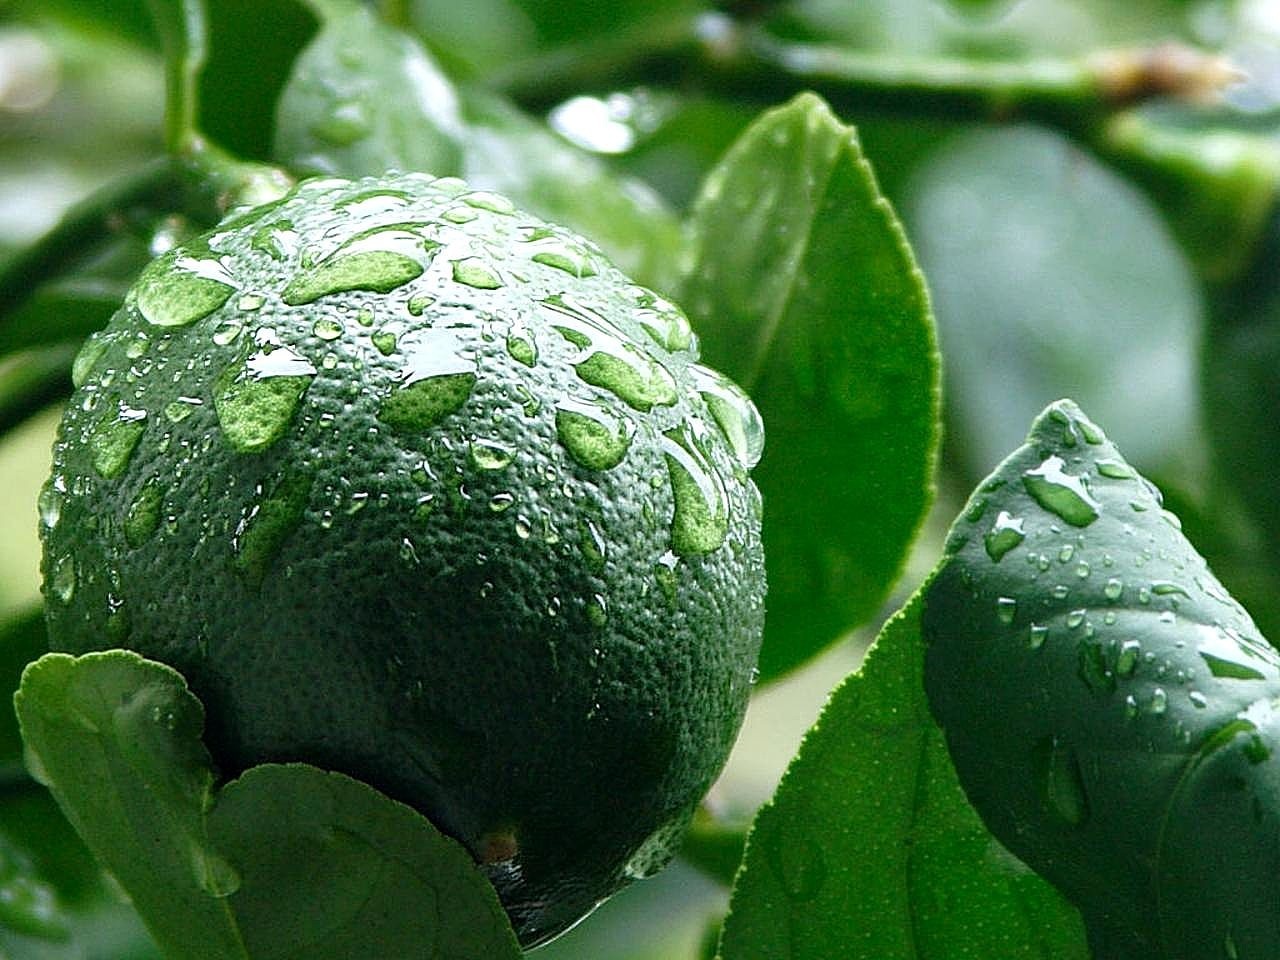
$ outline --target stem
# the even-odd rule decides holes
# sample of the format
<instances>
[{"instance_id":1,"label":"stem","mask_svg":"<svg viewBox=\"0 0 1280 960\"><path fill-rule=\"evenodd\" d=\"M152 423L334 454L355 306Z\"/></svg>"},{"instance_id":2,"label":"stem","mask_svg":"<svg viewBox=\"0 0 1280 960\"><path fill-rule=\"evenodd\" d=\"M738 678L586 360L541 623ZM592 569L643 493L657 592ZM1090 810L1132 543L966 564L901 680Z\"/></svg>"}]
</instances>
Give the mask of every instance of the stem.
<instances>
[{"instance_id":1,"label":"stem","mask_svg":"<svg viewBox=\"0 0 1280 960\"><path fill-rule=\"evenodd\" d=\"M151 13L163 46L166 66L165 140L168 151L176 155L187 151L198 137L199 95L198 81L207 57L207 16L202 0L150 0Z\"/></svg>"},{"instance_id":2,"label":"stem","mask_svg":"<svg viewBox=\"0 0 1280 960\"><path fill-rule=\"evenodd\" d=\"M819 92L845 112L937 116L953 120L1034 119L1075 131L1127 105L1161 96L1203 101L1239 76L1219 57L1176 44L1104 52L1080 59L1040 59L1003 62L952 58L903 57L886 53L782 40L759 26L741 23L724 14L707 14L679 24L680 32L668 32L642 50L620 50L614 57L523 65L497 82L525 106L543 110L584 89L615 89L662 79L704 87L753 102L774 103L808 88Z\"/></svg>"},{"instance_id":3,"label":"stem","mask_svg":"<svg viewBox=\"0 0 1280 960\"><path fill-rule=\"evenodd\" d=\"M112 236L125 227L138 208L175 209L181 197L181 184L178 168L168 159L153 162L139 171L103 188L69 210L55 226L33 244L17 252L0 264L0 321L32 295L38 286L67 273L97 243Z\"/></svg>"}]
</instances>

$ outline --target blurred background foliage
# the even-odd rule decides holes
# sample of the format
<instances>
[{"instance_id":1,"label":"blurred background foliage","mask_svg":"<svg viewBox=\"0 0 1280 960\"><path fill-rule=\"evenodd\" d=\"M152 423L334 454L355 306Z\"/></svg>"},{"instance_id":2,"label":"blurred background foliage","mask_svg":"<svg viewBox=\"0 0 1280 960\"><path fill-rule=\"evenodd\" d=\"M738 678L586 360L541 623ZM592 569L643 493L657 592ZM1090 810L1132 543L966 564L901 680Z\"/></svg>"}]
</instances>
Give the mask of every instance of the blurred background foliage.
<instances>
[{"instance_id":1,"label":"blurred background foliage","mask_svg":"<svg viewBox=\"0 0 1280 960\"><path fill-rule=\"evenodd\" d=\"M887 611L896 607L937 558L941 531L965 492L1021 438L1034 413L1059 396L1073 396L1163 490L1191 537L1269 635L1280 636L1280 500L1271 493L1280 464L1280 310L1273 203L1280 162L1280 0L790 0L622 0L608 5L586 0L405 0L384 4L386 16L417 31L453 79L505 94L613 171L639 179L683 214L702 176L759 110L814 82L858 131L883 186L904 219L932 290L945 366L946 440L938 503ZM163 76L144 0L11 0L0 4L0 255L29 244L78 200L162 151ZM0 611L10 673L19 667L39 592L36 505L76 336L0 359L0 483ZM245 157L269 156L273 104L315 23L301 4L221 0L212 4L214 45L204 84L205 130ZM680 862L657 878L630 888L540 955L548 960L676 960L698 957L727 902L727 890L688 863ZM1156 89L1132 90L1134 106L981 94L936 96L909 79L931 70L1009 70L1048 77L1136 48L1149 65L1194 49L1222 56L1202 64L1207 86L1220 86L1223 62L1240 72L1214 103L1175 102ZM739 747L707 804L725 819L745 821L768 796L831 686L855 666L876 623L755 697ZM63 858L50 872L102 959L153 956L119 896L90 864L40 792L0 774L6 793L0 814L0 856ZM106 315L142 261L190 225L168 218L143 220L28 309L85 323ZM755 43L773 50L835 51L881 79L846 83L807 70L803 57L743 70L741 52Z\"/></svg>"}]
</instances>

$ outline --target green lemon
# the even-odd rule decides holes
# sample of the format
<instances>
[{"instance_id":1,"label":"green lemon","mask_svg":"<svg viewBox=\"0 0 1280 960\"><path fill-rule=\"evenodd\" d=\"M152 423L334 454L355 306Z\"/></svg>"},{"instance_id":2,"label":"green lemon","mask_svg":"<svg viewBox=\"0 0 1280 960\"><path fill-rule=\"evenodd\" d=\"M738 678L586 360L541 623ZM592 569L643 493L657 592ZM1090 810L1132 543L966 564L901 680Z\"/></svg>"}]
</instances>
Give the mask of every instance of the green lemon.
<instances>
[{"instance_id":1,"label":"green lemon","mask_svg":"<svg viewBox=\"0 0 1280 960\"><path fill-rule=\"evenodd\" d=\"M764 441L757 412L739 388L697 362L696 340L677 307L627 279L588 241L455 180L407 174L369 181L309 180L279 202L232 217L209 234L168 251L146 269L107 328L89 340L76 362L77 389L59 429L52 476L41 498L45 593L53 647L70 652L125 646L180 669L207 708L207 742L225 777L264 761L304 761L351 774L412 805L468 847L495 885L525 946L553 937L625 883L660 868L726 757L741 721L762 631L764 586L759 496L748 476Z\"/></svg>"}]
</instances>

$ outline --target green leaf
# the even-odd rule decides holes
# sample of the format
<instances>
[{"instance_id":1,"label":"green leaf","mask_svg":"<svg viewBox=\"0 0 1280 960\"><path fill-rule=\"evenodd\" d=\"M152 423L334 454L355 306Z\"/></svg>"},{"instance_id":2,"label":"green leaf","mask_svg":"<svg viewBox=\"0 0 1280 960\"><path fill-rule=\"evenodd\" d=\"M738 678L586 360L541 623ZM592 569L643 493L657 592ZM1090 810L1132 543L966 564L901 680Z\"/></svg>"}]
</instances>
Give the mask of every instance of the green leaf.
<instances>
[{"instance_id":1,"label":"green leaf","mask_svg":"<svg viewBox=\"0 0 1280 960\"><path fill-rule=\"evenodd\" d=\"M733 377L752 395L764 418L768 437L764 456L753 475L767 504L763 534L770 583L761 679L777 678L874 613L897 576L929 502L938 435L938 361L927 292L901 227L878 188L853 131L838 121L817 96L803 94L755 122L707 179L692 214L693 248L683 301L692 314L708 362Z\"/></svg>"},{"instance_id":2,"label":"green leaf","mask_svg":"<svg viewBox=\"0 0 1280 960\"><path fill-rule=\"evenodd\" d=\"M206 0L209 32L207 58L199 82L201 131L215 142L240 157L266 161L271 155L277 104L300 52L317 32L318 20L302 0Z\"/></svg>"},{"instance_id":3,"label":"green leaf","mask_svg":"<svg viewBox=\"0 0 1280 960\"><path fill-rule=\"evenodd\" d=\"M491 958L519 956L514 936L494 893L462 848L436 832L424 818L351 778L300 765L256 767L215 793L211 760L200 740L204 711L177 671L118 649L77 658L51 653L26 669L16 703L32 772L48 786L91 849L113 872L167 954L186 960L400 958L437 956Z\"/></svg>"},{"instance_id":4,"label":"green leaf","mask_svg":"<svg viewBox=\"0 0 1280 960\"><path fill-rule=\"evenodd\" d=\"M1100 430L1071 401L1058 401L1037 418L1025 443L1001 464L973 496L949 535L945 559L926 594L922 624L927 639L926 688L966 792L994 834L1080 907L1099 960L1216 960L1280 955L1280 914L1266 895L1280 860L1280 721L1280 655L1262 639L1248 614L1229 596L1165 510L1158 490L1133 470Z\"/></svg>"},{"instance_id":5,"label":"green leaf","mask_svg":"<svg viewBox=\"0 0 1280 960\"><path fill-rule=\"evenodd\" d=\"M275 155L307 173L355 177L381 174L389 169L422 171L445 177L460 172L462 128L456 91L415 39L383 22L367 6L352 4L346 13L329 18L297 60L279 103Z\"/></svg>"},{"instance_id":6,"label":"green leaf","mask_svg":"<svg viewBox=\"0 0 1280 960\"><path fill-rule=\"evenodd\" d=\"M55 891L17 844L0 834L0 956L20 958L24 960L83 960L84 954L72 936L71 923Z\"/></svg>"},{"instance_id":7,"label":"green leaf","mask_svg":"<svg viewBox=\"0 0 1280 960\"><path fill-rule=\"evenodd\" d=\"M537 215L572 227L597 242L621 267L642 282L664 289L671 285L681 237L677 221L654 193L635 181L616 178L599 161L554 135L548 128L499 97L476 88L454 87L416 39L377 19L369 9L336 3L336 12L301 57L280 102L275 151L280 161L304 173L350 177L377 176L391 169L424 171L440 176L463 176L473 188L501 192Z\"/></svg>"},{"instance_id":8,"label":"green leaf","mask_svg":"<svg viewBox=\"0 0 1280 960\"><path fill-rule=\"evenodd\" d=\"M721 960L827 960L836 956L854 960L1087 959L1078 919L1058 895L992 840L961 792L939 731L929 717L922 685L924 649L919 629L919 593L883 629L860 670L838 687L787 771L773 799L761 811L751 831L720 946Z\"/></svg>"},{"instance_id":9,"label":"green leaf","mask_svg":"<svg viewBox=\"0 0 1280 960\"><path fill-rule=\"evenodd\" d=\"M27 664L37 659L48 650L48 640L42 606L37 606L0 621L0 785L27 779L22 759L22 742L15 713L10 705L10 697L18 688L22 673Z\"/></svg>"}]
</instances>

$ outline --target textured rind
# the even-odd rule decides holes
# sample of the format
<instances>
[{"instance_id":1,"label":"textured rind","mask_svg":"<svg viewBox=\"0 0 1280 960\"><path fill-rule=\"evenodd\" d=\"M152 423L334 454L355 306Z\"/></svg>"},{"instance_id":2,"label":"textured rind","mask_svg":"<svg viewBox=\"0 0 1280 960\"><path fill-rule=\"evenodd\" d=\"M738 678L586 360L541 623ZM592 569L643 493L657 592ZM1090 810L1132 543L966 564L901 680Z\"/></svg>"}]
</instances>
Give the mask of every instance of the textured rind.
<instances>
[{"instance_id":1,"label":"textured rind","mask_svg":"<svg viewBox=\"0 0 1280 960\"><path fill-rule=\"evenodd\" d=\"M589 242L468 190L460 181L407 175L381 181L306 181L280 203L240 215L169 256L216 260L237 289L222 307L184 327L149 325L132 297L84 353L82 380L60 427L42 522L47 612L53 646L72 653L123 645L178 668L207 707L209 746L225 777L261 762L303 761L348 773L419 809L483 860L526 947L557 934L630 879L669 859L669 844L721 767L739 727L762 634L764 580L758 494L716 426L692 379L697 347L667 351L638 323L645 310L675 310L625 278ZM258 450L233 449L220 428L215 395L238 363L273 340L316 370L282 436ZM574 371L582 351L553 328L560 316L542 301L565 295L603 318L674 377L677 399L642 413ZM346 290L290 307L281 295L298 272L372 227L407 223L431 241L412 251L426 270L387 293ZM462 408L417 432L378 419L379 405L406 380L415 337L446 329L450 343L474 365L475 384ZM672 551L673 496L663 435L690 429L726 496L729 536L713 551L678 557ZM635 433L623 462L607 471L586 469L556 439L557 403L598 403ZM144 430L124 469L109 479L94 465L95 430L141 413ZM550 242L571 245L596 273L584 278L531 259ZM498 274L502 287L481 289L454 281L456 261L472 258ZM513 359L506 342L513 331L534 341L538 356L532 367ZM261 227L289 223L284 245L252 242ZM158 487L160 510L154 527L136 516ZM377 332L397 334L397 348L386 355L370 339ZM589 544L593 527L604 546L603 563ZM459 209L474 220L455 224L441 215Z\"/></svg>"},{"instance_id":2,"label":"textured rind","mask_svg":"<svg viewBox=\"0 0 1280 960\"><path fill-rule=\"evenodd\" d=\"M1162 506L1158 490L1129 467L1111 442L1070 401L1059 401L1038 417L1026 441L976 491L949 534L946 557L926 591L922 624L927 643L925 687L966 793L988 827L1010 850L1057 886L1081 910L1098 960L1201 960L1280 956L1280 918L1267 893L1280 869L1280 758L1275 754L1280 697L1280 657L1214 576ZM1082 481L1093 502L1095 519L1075 526L1039 504L1032 490L1049 457L1057 457L1064 475ZM1017 520L1024 538L1014 546L988 551L987 539Z\"/></svg>"}]
</instances>

